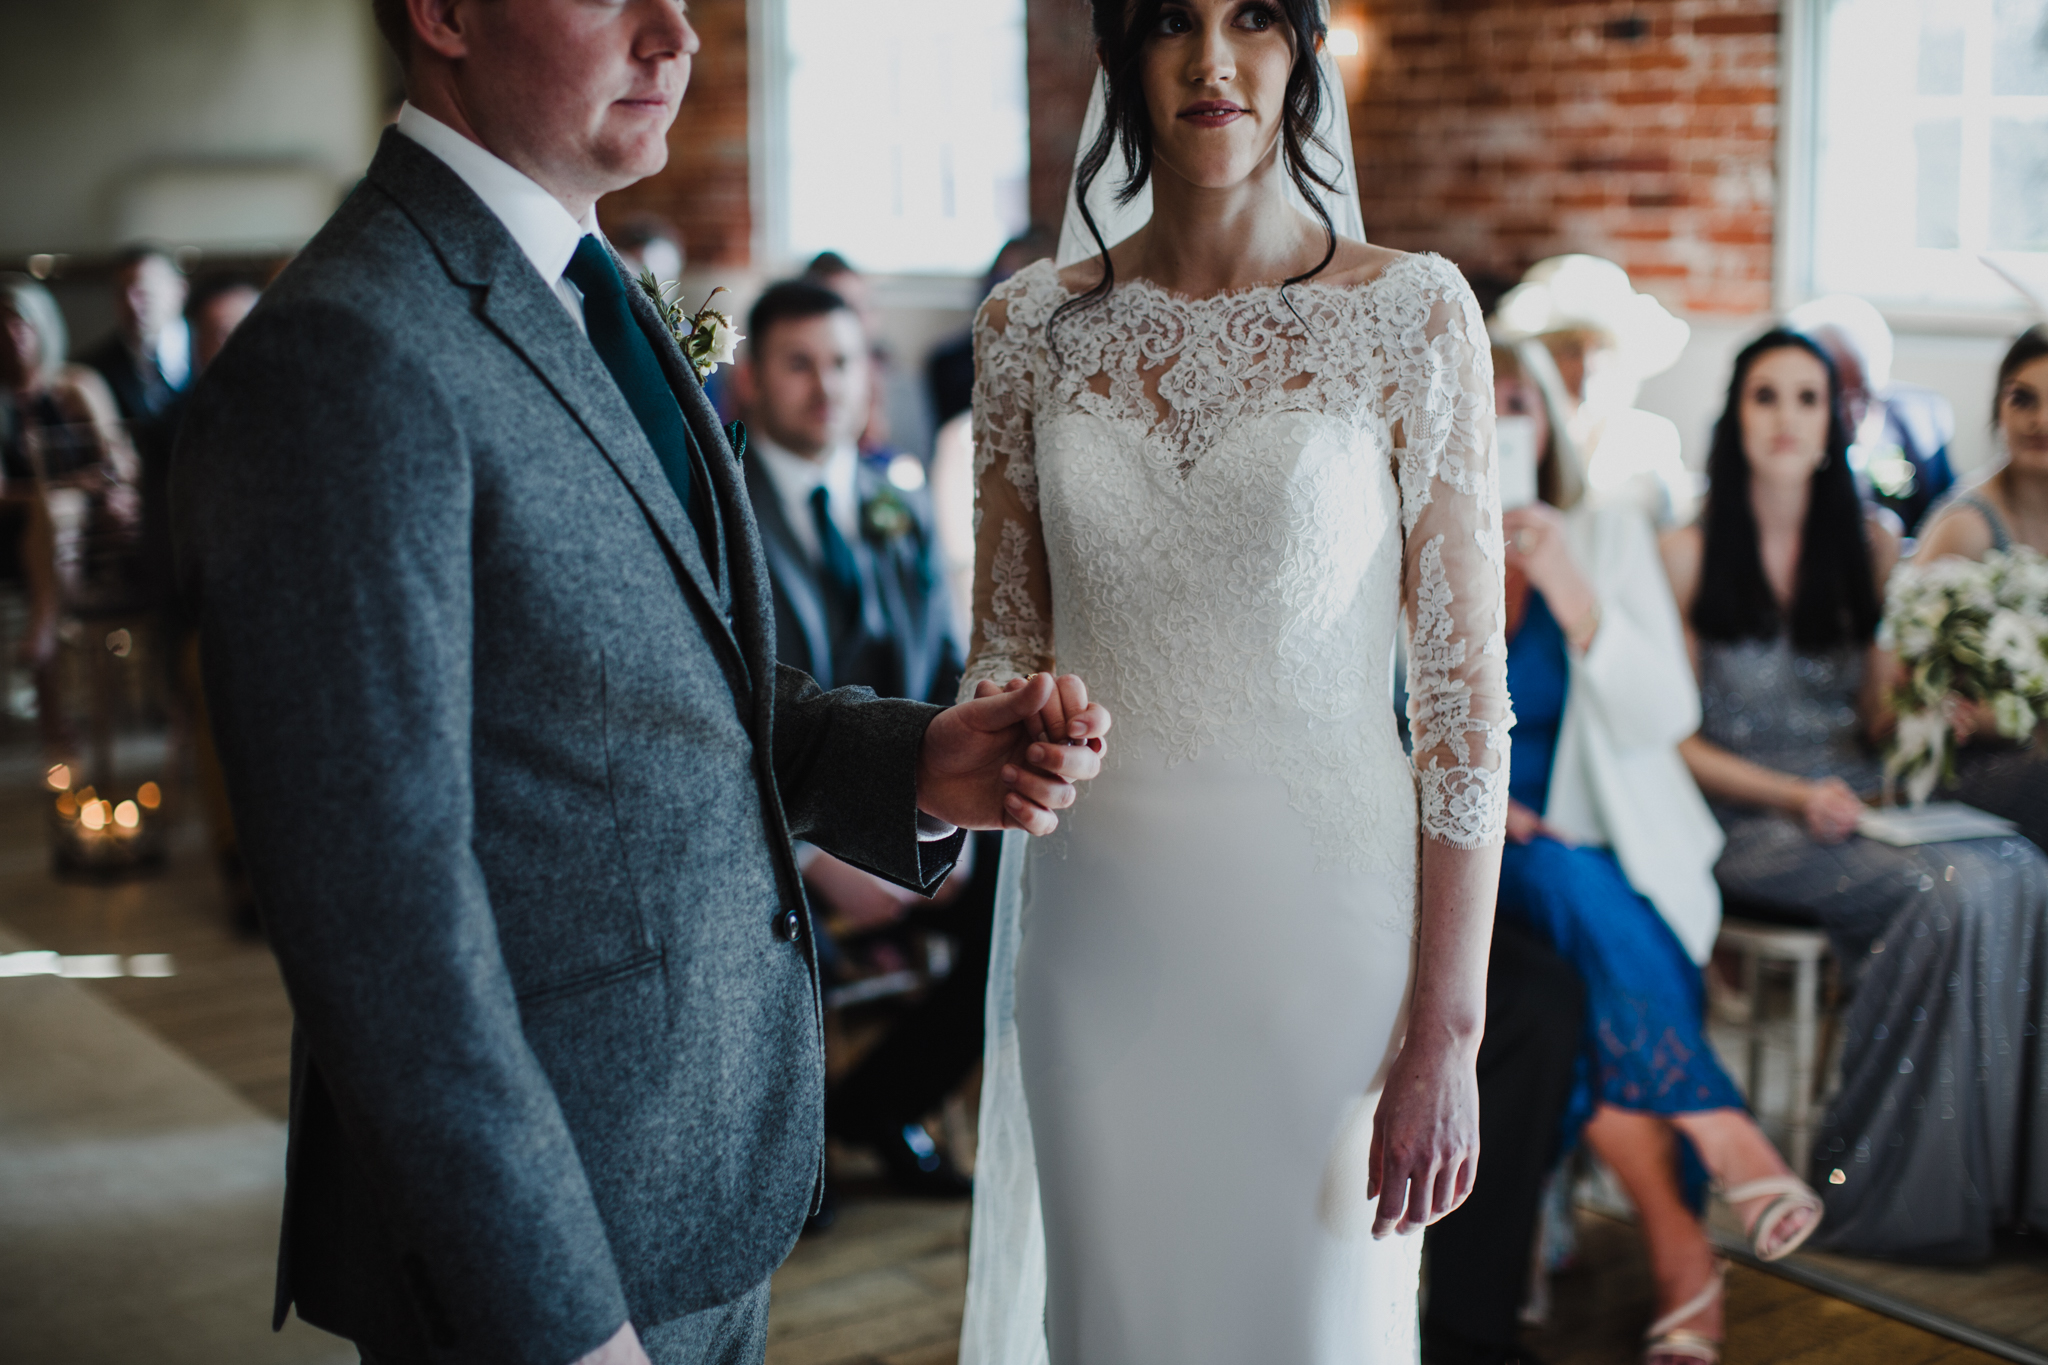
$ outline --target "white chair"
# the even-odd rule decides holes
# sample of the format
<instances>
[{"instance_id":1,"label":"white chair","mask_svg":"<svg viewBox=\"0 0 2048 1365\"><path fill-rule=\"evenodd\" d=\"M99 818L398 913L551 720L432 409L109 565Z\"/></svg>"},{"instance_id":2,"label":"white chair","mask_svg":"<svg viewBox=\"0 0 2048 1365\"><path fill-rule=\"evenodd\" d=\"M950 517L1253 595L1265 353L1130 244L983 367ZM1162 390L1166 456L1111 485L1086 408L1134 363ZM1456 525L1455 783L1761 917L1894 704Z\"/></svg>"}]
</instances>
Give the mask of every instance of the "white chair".
<instances>
[{"instance_id":1,"label":"white chair","mask_svg":"<svg viewBox=\"0 0 2048 1365\"><path fill-rule=\"evenodd\" d=\"M1805 1172L1813 1138L1818 1080L1822 1066L1823 964L1830 950L1826 935L1817 929L1791 926L1730 916L1723 919L1717 946L1740 956L1742 985L1750 1006L1747 1021L1720 1021L1720 1029L1740 1035L1746 1051L1745 1093L1759 1120L1780 1119L1788 1136L1786 1157L1794 1172ZM1789 1051L1791 1072L1788 1103L1783 1114L1765 1115L1763 1061L1766 1044L1777 1040ZM1789 1017L1766 1018L1765 971L1789 970L1791 981Z\"/></svg>"}]
</instances>

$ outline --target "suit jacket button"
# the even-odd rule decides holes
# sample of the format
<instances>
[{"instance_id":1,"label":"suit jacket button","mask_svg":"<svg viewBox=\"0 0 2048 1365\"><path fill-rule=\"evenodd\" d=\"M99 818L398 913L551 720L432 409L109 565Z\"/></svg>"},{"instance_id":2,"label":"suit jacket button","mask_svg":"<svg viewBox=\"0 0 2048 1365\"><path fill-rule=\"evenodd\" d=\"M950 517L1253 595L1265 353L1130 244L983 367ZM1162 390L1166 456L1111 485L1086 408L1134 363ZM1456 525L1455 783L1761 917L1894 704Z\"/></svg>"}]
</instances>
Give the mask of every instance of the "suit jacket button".
<instances>
[{"instance_id":1,"label":"suit jacket button","mask_svg":"<svg viewBox=\"0 0 2048 1365\"><path fill-rule=\"evenodd\" d=\"M773 928L775 936L780 940L786 942L795 942L800 932L800 918L795 910L786 910L775 918Z\"/></svg>"}]
</instances>

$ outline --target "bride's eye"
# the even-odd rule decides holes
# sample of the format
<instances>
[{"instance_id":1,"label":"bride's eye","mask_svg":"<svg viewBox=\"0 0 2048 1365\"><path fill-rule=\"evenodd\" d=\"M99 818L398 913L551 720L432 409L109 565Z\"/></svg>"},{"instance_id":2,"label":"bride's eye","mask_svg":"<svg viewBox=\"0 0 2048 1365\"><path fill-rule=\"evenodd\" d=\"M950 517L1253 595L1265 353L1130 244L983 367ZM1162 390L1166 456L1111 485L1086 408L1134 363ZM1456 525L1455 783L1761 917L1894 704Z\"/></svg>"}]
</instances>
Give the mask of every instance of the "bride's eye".
<instances>
[{"instance_id":1,"label":"bride's eye","mask_svg":"<svg viewBox=\"0 0 2048 1365\"><path fill-rule=\"evenodd\" d=\"M1183 12L1175 10L1164 13L1158 18L1156 31L1162 36L1178 36L1192 31L1192 24L1188 16Z\"/></svg>"},{"instance_id":2,"label":"bride's eye","mask_svg":"<svg viewBox=\"0 0 2048 1365\"><path fill-rule=\"evenodd\" d=\"M1257 32L1264 32L1273 28L1281 22L1281 15L1273 6L1265 4L1249 5L1237 15L1237 26Z\"/></svg>"}]
</instances>

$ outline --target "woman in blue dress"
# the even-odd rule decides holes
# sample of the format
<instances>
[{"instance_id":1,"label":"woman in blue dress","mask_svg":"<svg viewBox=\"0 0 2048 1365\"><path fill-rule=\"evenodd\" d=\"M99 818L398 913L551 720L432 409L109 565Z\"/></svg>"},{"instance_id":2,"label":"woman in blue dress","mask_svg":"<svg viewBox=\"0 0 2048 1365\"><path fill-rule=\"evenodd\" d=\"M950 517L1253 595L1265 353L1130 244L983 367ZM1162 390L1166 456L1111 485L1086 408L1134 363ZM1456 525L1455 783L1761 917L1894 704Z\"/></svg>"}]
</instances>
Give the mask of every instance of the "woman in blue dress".
<instances>
[{"instance_id":1,"label":"woman in blue dress","mask_svg":"<svg viewBox=\"0 0 2048 1365\"><path fill-rule=\"evenodd\" d=\"M1588 990L1581 1080L1568 1120L1619 1178L1638 1210L1658 1289L1658 1317L1648 1331L1644 1359L1654 1365L1718 1361L1721 1270L1678 1180L1682 1138L1742 1218L1757 1255L1772 1260L1793 1250L1817 1225L1819 1204L1763 1135L1705 1040L1703 964L1719 925L1719 899L1711 874L1723 837L1678 754L1678 744L1697 730L1700 712L1679 617L1663 575L1652 528L1633 508L1580 506L1570 441L1542 400L1546 354L1534 343L1496 351L1496 400L1504 452L1518 443L1538 454L1538 502L1506 513L1508 674L1517 720L1498 913L1541 937L1577 969Z\"/></svg>"}]
</instances>

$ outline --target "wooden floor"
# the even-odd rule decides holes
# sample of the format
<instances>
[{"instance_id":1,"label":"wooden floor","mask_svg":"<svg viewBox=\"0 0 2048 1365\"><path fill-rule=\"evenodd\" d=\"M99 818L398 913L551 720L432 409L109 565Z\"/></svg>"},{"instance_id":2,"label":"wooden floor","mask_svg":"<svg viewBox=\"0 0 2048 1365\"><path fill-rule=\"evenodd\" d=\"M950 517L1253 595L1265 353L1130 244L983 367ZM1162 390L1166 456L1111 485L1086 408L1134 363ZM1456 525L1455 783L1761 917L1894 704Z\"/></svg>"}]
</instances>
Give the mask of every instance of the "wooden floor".
<instances>
[{"instance_id":1,"label":"wooden floor","mask_svg":"<svg viewBox=\"0 0 2048 1365\"><path fill-rule=\"evenodd\" d=\"M197 830L181 830L166 870L145 879L107 884L60 882L50 874L32 765L19 754L0 758L0 923L31 946L71 953L171 953L178 975L165 979L110 979L89 985L272 1114L284 1113L290 1013L274 964L263 946L234 938ZM851 1183L838 1227L802 1243L774 1281L769 1365L953 1365L964 1289L967 1205L893 1200ZM1729 1285L1728 1365L1987 1365L1994 1357L1766 1274L1736 1269ZM1636 1338L1650 1314L1649 1282L1631 1228L1586 1214L1580 1267L1557 1278L1553 1322L1530 1342L1551 1365L1626 1365L1636 1359Z\"/></svg>"}]
</instances>

